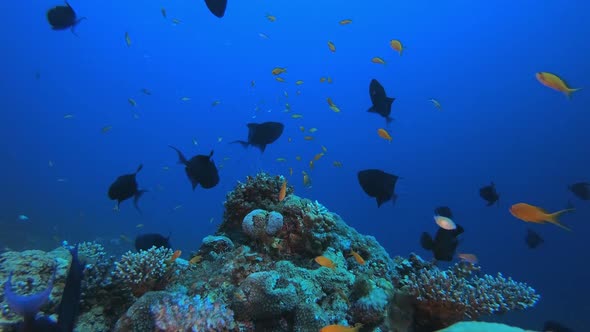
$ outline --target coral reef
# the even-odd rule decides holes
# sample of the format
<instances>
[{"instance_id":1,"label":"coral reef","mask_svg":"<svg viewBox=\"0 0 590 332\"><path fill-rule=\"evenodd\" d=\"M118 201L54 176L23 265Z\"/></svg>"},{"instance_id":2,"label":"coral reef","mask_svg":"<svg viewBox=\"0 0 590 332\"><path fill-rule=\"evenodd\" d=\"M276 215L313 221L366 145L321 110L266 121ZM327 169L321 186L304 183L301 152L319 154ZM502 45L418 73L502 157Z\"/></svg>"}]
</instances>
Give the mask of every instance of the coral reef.
<instances>
[{"instance_id":1,"label":"coral reef","mask_svg":"<svg viewBox=\"0 0 590 332\"><path fill-rule=\"evenodd\" d=\"M125 253L116 263L97 243L83 243L79 246L81 259L87 263L82 297L83 307L76 329L86 331L302 331L318 331L329 324L348 326L363 325L362 331L435 331L461 320L526 308L535 305L539 297L532 288L500 275L479 277L479 267L463 262L444 271L414 255L391 258L373 237L360 234L320 203L295 196L292 186L287 186L287 196L279 201L279 191L286 178L261 173L237 185L226 197L224 218L216 234L205 237L190 263L182 259L171 260L172 250L154 247L146 251ZM5 253L0 256L0 277L6 279L10 271L14 271L15 291L25 294L44 289L53 271L57 266L55 285L50 303L41 309L48 314L54 314L69 262L69 254L62 248L49 253L39 252ZM4 321L11 323L20 319L4 305Z\"/></svg>"}]
</instances>

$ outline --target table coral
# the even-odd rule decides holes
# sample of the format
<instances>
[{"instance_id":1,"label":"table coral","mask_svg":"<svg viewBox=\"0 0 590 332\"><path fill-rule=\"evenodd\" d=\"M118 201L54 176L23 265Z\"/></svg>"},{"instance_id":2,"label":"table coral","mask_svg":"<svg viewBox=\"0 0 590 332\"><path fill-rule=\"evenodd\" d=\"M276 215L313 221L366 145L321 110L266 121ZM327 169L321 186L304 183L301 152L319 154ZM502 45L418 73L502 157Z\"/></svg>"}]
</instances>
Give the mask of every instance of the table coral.
<instances>
[{"instance_id":1,"label":"table coral","mask_svg":"<svg viewBox=\"0 0 590 332\"><path fill-rule=\"evenodd\" d=\"M513 310L522 310L534 306L540 297L534 289L523 283L517 282L509 278L505 278L499 273L495 276L485 275L481 277L467 277L457 272L457 267L442 271L434 266L424 267L424 264L418 263L419 268L404 272L397 282L399 287L416 298L414 318L417 331L430 331L443 328L464 319L476 319L481 316L502 313ZM419 258L415 255L411 255L411 261L418 262ZM463 267L460 271L466 271Z\"/></svg>"}]
</instances>

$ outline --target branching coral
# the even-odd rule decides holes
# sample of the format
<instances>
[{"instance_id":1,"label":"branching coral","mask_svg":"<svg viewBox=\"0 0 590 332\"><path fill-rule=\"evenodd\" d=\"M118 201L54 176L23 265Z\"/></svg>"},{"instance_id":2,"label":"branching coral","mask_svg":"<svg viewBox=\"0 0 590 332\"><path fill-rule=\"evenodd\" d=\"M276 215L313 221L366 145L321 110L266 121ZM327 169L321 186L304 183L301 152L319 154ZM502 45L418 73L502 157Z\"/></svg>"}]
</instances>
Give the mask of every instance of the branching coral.
<instances>
[{"instance_id":1,"label":"branching coral","mask_svg":"<svg viewBox=\"0 0 590 332\"><path fill-rule=\"evenodd\" d=\"M409 294L415 296L415 324L419 331L434 330L442 328L465 318L474 319L484 315L503 313L512 310L521 310L534 306L540 297L534 289L523 283L517 282L509 278L504 278L500 273L496 276L485 275L484 277L466 277L464 268L459 269L453 268L446 271L442 271L432 265L430 268L421 267L406 274L402 279L398 280L399 285ZM413 257L414 262L417 257Z\"/></svg>"},{"instance_id":2,"label":"branching coral","mask_svg":"<svg viewBox=\"0 0 590 332\"><path fill-rule=\"evenodd\" d=\"M153 247L145 251L135 252L129 251L123 255L119 261L115 263L114 277L128 286L136 297L143 295L147 291L163 289L168 281L171 271L167 262L171 257L173 253L171 249L160 247Z\"/></svg>"}]
</instances>

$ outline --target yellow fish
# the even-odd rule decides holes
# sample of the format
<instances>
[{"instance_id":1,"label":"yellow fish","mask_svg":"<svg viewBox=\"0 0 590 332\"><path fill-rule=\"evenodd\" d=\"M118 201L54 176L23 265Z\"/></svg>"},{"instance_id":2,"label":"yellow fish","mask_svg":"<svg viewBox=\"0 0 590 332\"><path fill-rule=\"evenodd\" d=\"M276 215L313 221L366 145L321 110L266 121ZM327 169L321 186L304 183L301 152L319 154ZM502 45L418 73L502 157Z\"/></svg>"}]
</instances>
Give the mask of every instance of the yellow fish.
<instances>
[{"instance_id":1,"label":"yellow fish","mask_svg":"<svg viewBox=\"0 0 590 332\"><path fill-rule=\"evenodd\" d=\"M298 161L301 161L302 159L302 157L298 155L294 158Z\"/></svg>"},{"instance_id":2,"label":"yellow fish","mask_svg":"<svg viewBox=\"0 0 590 332\"><path fill-rule=\"evenodd\" d=\"M276 67L270 72L274 75L277 75L287 72L287 69L282 67Z\"/></svg>"},{"instance_id":3,"label":"yellow fish","mask_svg":"<svg viewBox=\"0 0 590 332\"><path fill-rule=\"evenodd\" d=\"M314 156L314 161L316 161L320 159L324 156L324 153L319 153Z\"/></svg>"},{"instance_id":4,"label":"yellow fish","mask_svg":"<svg viewBox=\"0 0 590 332\"><path fill-rule=\"evenodd\" d=\"M309 136L304 136L304 140L309 141L313 140L314 138L315 137L311 136L307 135Z\"/></svg>"},{"instance_id":5,"label":"yellow fish","mask_svg":"<svg viewBox=\"0 0 590 332\"><path fill-rule=\"evenodd\" d=\"M371 60L372 63L381 64L385 64L386 62L382 58L378 57L373 57Z\"/></svg>"},{"instance_id":6,"label":"yellow fish","mask_svg":"<svg viewBox=\"0 0 590 332\"><path fill-rule=\"evenodd\" d=\"M284 162L288 161L284 158L280 157L275 159L277 160L275 161L280 162Z\"/></svg>"},{"instance_id":7,"label":"yellow fish","mask_svg":"<svg viewBox=\"0 0 590 332\"><path fill-rule=\"evenodd\" d=\"M404 49L404 48L399 40L393 39L390 42L390 46L393 50L397 51L400 55L401 56Z\"/></svg>"},{"instance_id":8,"label":"yellow fish","mask_svg":"<svg viewBox=\"0 0 590 332\"><path fill-rule=\"evenodd\" d=\"M309 131L310 133L314 133L317 132L318 129L314 127L315 128L310 128Z\"/></svg>"},{"instance_id":9,"label":"yellow fish","mask_svg":"<svg viewBox=\"0 0 590 332\"><path fill-rule=\"evenodd\" d=\"M302 171L303 179L303 185L308 188L311 188L312 183L311 179L308 174L304 171Z\"/></svg>"},{"instance_id":10,"label":"yellow fish","mask_svg":"<svg viewBox=\"0 0 590 332\"><path fill-rule=\"evenodd\" d=\"M268 14L267 13L266 17L270 22L274 22L276 21L276 17L272 15Z\"/></svg>"},{"instance_id":11,"label":"yellow fish","mask_svg":"<svg viewBox=\"0 0 590 332\"><path fill-rule=\"evenodd\" d=\"M342 25L347 25L352 23L352 20L350 19L344 19L340 21L339 24Z\"/></svg>"},{"instance_id":12,"label":"yellow fish","mask_svg":"<svg viewBox=\"0 0 590 332\"><path fill-rule=\"evenodd\" d=\"M537 72L536 75L537 80L542 84L548 87L561 92L565 94L569 98L571 98L571 94L576 91L580 90L580 88L571 88L567 86L567 85L561 78L554 74L546 72Z\"/></svg>"},{"instance_id":13,"label":"yellow fish","mask_svg":"<svg viewBox=\"0 0 590 332\"><path fill-rule=\"evenodd\" d=\"M303 117L303 115L299 114L293 114L292 113L291 118L295 119L299 119Z\"/></svg>"},{"instance_id":14,"label":"yellow fish","mask_svg":"<svg viewBox=\"0 0 590 332\"><path fill-rule=\"evenodd\" d=\"M336 168L342 167L342 163L338 161L333 161L333 163L332 163L334 167L338 167Z\"/></svg>"},{"instance_id":15,"label":"yellow fish","mask_svg":"<svg viewBox=\"0 0 590 332\"><path fill-rule=\"evenodd\" d=\"M330 51L333 52L337 51L336 50L336 48L333 42L329 41L327 43Z\"/></svg>"},{"instance_id":16,"label":"yellow fish","mask_svg":"<svg viewBox=\"0 0 590 332\"><path fill-rule=\"evenodd\" d=\"M285 79L281 77L275 77L275 80L279 82L284 83L285 81Z\"/></svg>"},{"instance_id":17,"label":"yellow fish","mask_svg":"<svg viewBox=\"0 0 590 332\"><path fill-rule=\"evenodd\" d=\"M172 18L172 23L175 25L177 25L181 23L181 20L176 18L174 18L173 20Z\"/></svg>"},{"instance_id":18,"label":"yellow fish","mask_svg":"<svg viewBox=\"0 0 590 332\"><path fill-rule=\"evenodd\" d=\"M218 100L217 100L213 102L212 103L213 108L214 107L220 104L222 102Z\"/></svg>"},{"instance_id":19,"label":"yellow fish","mask_svg":"<svg viewBox=\"0 0 590 332\"><path fill-rule=\"evenodd\" d=\"M436 108L440 110L442 109L441 105L438 100L437 100L433 98L429 99L429 100Z\"/></svg>"},{"instance_id":20,"label":"yellow fish","mask_svg":"<svg viewBox=\"0 0 590 332\"><path fill-rule=\"evenodd\" d=\"M130 36L128 32L125 32L125 41L127 46L130 47L131 45L131 40Z\"/></svg>"},{"instance_id":21,"label":"yellow fish","mask_svg":"<svg viewBox=\"0 0 590 332\"><path fill-rule=\"evenodd\" d=\"M293 174L293 169L291 166L289 169L289 175L292 176Z\"/></svg>"},{"instance_id":22,"label":"yellow fish","mask_svg":"<svg viewBox=\"0 0 590 332\"><path fill-rule=\"evenodd\" d=\"M297 85L301 85L304 84L304 81L302 80L298 80L294 83Z\"/></svg>"}]
</instances>

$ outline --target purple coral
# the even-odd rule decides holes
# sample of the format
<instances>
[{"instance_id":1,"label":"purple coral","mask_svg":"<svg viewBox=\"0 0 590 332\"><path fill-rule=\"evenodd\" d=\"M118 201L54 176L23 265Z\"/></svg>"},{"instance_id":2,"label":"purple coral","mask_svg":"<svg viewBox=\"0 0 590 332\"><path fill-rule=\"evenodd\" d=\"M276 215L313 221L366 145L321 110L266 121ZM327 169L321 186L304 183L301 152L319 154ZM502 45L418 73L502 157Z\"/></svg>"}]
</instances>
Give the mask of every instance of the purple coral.
<instances>
[{"instance_id":1,"label":"purple coral","mask_svg":"<svg viewBox=\"0 0 590 332\"><path fill-rule=\"evenodd\" d=\"M198 295L192 298L179 294L174 294L173 296L165 297L158 302L150 306L150 311L154 320L154 324L158 331L174 332L179 331L209 332L222 331L230 331L236 328L233 316L233 311L220 302L213 302L208 298L202 298Z\"/></svg>"}]
</instances>

